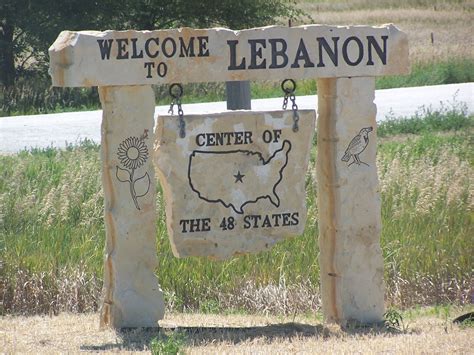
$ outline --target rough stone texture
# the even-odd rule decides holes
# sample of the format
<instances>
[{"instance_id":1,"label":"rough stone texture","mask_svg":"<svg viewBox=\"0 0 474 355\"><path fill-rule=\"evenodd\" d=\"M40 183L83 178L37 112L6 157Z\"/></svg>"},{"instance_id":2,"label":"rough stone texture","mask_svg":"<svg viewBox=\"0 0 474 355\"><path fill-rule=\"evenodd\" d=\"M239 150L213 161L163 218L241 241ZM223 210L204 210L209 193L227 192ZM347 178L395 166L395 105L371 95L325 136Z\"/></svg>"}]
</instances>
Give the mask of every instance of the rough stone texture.
<instances>
[{"instance_id":1,"label":"rough stone texture","mask_svg":"<svg viewBox=\"0 0 474 355\"><path fill-rule=\"evenodd\" d=\"M115 328L130 327L158 327L157 321L164 317L164 302L154 271L157 265L156 248L156 239L155 181L152 160L154 113L154 95L150 86L134 86L132 87L101 87L99 92L103 110L101 153L103 166L102 174L105 202L106 243L104 273L104 300L101 312L101 326L110 326Z\"/></svg>"},{"instance_id":2,"label":"rough stone texture","mask_svg":"<svg viewBox=\"0 0 474 355\"><path fill-rule=\"evenodd\" d=\"M50 72L54 86L100 86L222 81L260 80L294 78L374 76L409 73L407 36L392 25L384 25L380 27L307 25L293 28L275 26L236 31L220 28L200 30L188 28L152 31L83 31L79 32L63 31L49 49L50 61Z\"/></svg>"},{"instance_id":3,"label":"rough stone texture","mask_svg":"<svg viewBox=\"0 0 474 355\"><path fill-rule=\"evenodd\" d=\"M155 162L165 196L167 223L173 251L176 256L207 256L218 259L224 259L233 255L264 250L285 237L297 235L303 232L306 219L305 190L305 180L315 123L315 112L311 110L300 110L299 132L293 132L293 111L256 112L237 111L205 115L184 115L186 137L180 139L177 116L159 116L156 131ZM221 141L211 133L231 132ZM215 145L216 141L224 145Z\"/></svg>"},{"instance_id":4,"label":"rough stone texture","mask_svg":"<svg viewBox=\"0 0 474 355\"><path fill-rule=\"evenodd\" d=\"M325 320L342 324L352 320L365 323L381 321L384 309L383 262L380 244L381 218L380 211L381 206L376 164L376 107L373 102L374 98L375 82L374 78L343 78L339 79L318 79L319 114L318 119L318 158L317 167L318 189L320 261L323 310Z\"/></svg>"}]
</instances>

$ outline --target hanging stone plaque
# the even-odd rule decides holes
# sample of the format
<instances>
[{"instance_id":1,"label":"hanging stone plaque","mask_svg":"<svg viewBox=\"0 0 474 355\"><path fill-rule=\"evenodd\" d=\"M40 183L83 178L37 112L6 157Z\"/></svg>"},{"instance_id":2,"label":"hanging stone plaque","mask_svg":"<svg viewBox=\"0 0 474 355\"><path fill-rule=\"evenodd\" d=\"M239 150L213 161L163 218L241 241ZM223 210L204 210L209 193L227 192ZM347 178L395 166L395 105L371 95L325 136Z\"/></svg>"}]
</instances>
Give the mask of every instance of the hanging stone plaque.
<instances>
[{"instance_id":1,"label":"hanging stone plaque","mask_svg":"<svg viewBox=\"0 0 474 355\"><path fill-rule=\"evenodd\" d=\"M206 256L218 259L224 259L239 254L261 251L270 248L276 241L303 233L306 221L305 180L315 126L315 110L299 110L298 131L294 131L294 118L292 110L263 112L236 111L204 115L184 115L185 135L182 139L179 133L179 119L175 116L159 116L156 130L155 163L165 196L167 226L174 254L179 257L196 256Z\"/></svg>"}]
</instances>

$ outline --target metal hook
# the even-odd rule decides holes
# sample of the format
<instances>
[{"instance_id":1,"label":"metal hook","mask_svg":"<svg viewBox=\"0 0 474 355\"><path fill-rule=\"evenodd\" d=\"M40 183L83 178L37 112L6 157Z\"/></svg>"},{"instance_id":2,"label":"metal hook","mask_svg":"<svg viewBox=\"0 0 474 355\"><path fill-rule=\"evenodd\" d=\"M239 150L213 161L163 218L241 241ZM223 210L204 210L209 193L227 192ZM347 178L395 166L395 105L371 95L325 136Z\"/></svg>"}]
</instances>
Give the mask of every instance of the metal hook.
<instances>
[{"instance_id":1,"label":"metal hook","mask_svg":"<svg viewBox=\"0 0 474 355\"><path fill-rule=\"evenodd\" d=\"M281 86L282 91L286 94L284 95L289 95L295 92L296 88L296 84L294 80L292 79L286 79L282 81ZM286 85L288 82L292 84L291 85L290 87L286 87Z\"/></svg>"},{"instance_id":2,"label":"metal hook","mask_svg":"<svg viewBox=\"0 0 474 355\"><path fill-rule=\"evenodd\" d=\"M292 130L296 133L299 129L298 122L300 118L298 111L298 107L296 103L296 99L295 95L296 85L295 81L292 79L284 79L281 84L281 88L284 93L284 98L282 108L286 110L289 98L292 102L293 120L293 125ZM287 82L291 84L291 86L287 86Z\"/></svg>"},{"instance_id":3,"label":"metal hook","mask_svg":"<svg viewBox=\"0 0 474 355\"><path fill-rule=\"evenodd\" d=\"M185 135L185 128L184 113L182 109L181 101L181 97L183 96L184 91L182 85L178 83L172 83L169 88L169 95L173 98L168 113L172 115L175 113L173 109L175 104L177 105L178 109L178 117L179 137L184 139Z\"/></svg>"},{"instance_id":4,"label":"metal hook","mask_svg":"<svg viewBox=\"0 0 474 355\"><path fill-rule=\"evenodd\" d=\"M170 85L169 89L169 93L171 97L178 100L179 99L183 96L183 92L184 92L182 85L178 83L174 83ZM174 88L175 90L176 87L178 90L179 91L175 92Z\"/></svg>"}]
</instances>

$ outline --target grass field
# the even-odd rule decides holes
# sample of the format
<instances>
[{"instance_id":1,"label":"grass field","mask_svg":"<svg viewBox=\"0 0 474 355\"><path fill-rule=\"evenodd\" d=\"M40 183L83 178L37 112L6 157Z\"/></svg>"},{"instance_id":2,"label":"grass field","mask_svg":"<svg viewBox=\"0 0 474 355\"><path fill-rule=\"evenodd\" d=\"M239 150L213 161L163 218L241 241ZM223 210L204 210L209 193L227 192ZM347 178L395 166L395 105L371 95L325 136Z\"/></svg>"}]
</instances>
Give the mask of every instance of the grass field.
<instances>
[{"instance_id":1,"label":"grass field","mask_svg":"<svg viewBox=\"0 0 474 355\"><path fill-rule=\"evenodd\" d=\"M463 308L453 307L443 307L411 310L402 314L404 324L395 328L382 327L369 329L350 327L343 330L337 327L323 325L317 316L278 316L222 315L188 314L167 314L160 324L161 329L152 330L138 329L126 332L117 332L110 330L98 331L98 314L88 314L74 315L65 313L51 317L0 317L0 330L2 334L0 346L5 353L74 353L79 352L94 353L103 352L124 353L139 352L156 354L197 353L220 353L244 354L293 353L324 354L345 353L388 353L392 354L433 353L447 354L454 353L468 353L472 351L473 325L468 323L459 325L452 323L453 318L474 309L472 306Z\"/></svg>"},{"instance_id":2,"label":"grass field","mask_svg":"<svg viewBox=\"0 0 474 355\"><path fill-rule=\"evenodd\" d=\"M440 111L426 111L422 116L400 121L393 119L381 125L377 161L382 199L382 244L385 262L385 278L387 286L387 304L403 308L419 304L470 303L473 295L474 244L471 239L474 234L473 212L474 204L473 178L474 151L472 147L474 119L464 112L462 106L445 107ZM100 303L104 238L103 207L98 146L85 142L80 147L64 150L46 149L0 157L0 245L2 265L2 313L23 314L95 311ZM320 307L317 233L316 181L314 171L315 149L306 178L309 218L303 235L279 244L271 251L234 258L224 262L215 262L202 258L175 259L171 252L164 220L163 200L159 191L157 200L158 219L157 252L159 263L157 274L164 291L168 308L173 311L232 312L241 310L277 314L316 311Z\"/></svg>"}]
</instances>

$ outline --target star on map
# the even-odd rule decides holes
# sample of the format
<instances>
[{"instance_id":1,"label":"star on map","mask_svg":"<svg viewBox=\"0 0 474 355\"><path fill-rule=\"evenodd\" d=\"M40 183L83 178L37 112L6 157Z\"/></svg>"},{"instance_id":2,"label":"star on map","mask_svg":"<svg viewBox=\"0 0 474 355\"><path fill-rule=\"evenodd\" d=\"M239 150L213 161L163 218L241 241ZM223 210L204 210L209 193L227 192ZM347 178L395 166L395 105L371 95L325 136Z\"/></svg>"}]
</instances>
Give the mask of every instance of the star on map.
<instances>
[{"instance_id":1,"label":"star on map","mask_svg":"<svg viewBox=\"0 0 474 355\"><path fill-rule=\"evenodd\" d=\"M236 180L235 179L235 183L239 182L243 183L243 177L245 177L245 175L241 174L239 170L238 173L236 175L232 175L234 176Z\"/></svg>"}]
</instances>

